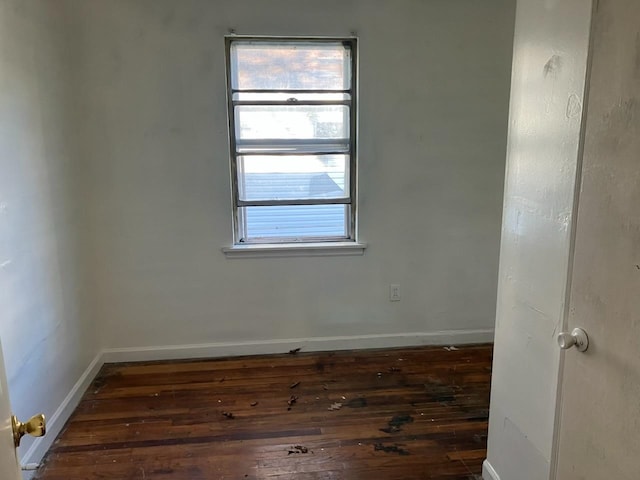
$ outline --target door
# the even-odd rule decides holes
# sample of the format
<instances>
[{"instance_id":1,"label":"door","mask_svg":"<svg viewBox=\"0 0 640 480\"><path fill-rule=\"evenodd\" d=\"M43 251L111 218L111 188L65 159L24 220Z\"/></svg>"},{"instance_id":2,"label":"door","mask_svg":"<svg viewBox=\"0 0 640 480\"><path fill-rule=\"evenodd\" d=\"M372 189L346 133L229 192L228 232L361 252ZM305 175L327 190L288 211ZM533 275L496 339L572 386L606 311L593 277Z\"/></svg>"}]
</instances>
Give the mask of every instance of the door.
<instances>
[{"instance_id":1,"label":"door","mask_svg":"<svg viewBox=\"0 0 640 480\"><path fill-rule=\"evenodd\" d=\"M14 445L10 406L1 345L0 346L0 475L3 480L17 480L21 478L19 466Z\"/></svg>"},{"instance_id":2,"label":"door","mask_svg":"<svg viewBox=\"0 0 640 480\"><path fill-rule=\"evenodd\" d=\"M568 330L581 326L589 336L589 348L584 354L571 347L564 354L557 455L557 480L637 480L640 476L640 24L640 3L636 0L600 0L593 17L592 64L585 131L582 177L575 237L575 248L569 305Z\"/></svg>"},{"instance_id":3,"label":"door","mask_svg":"<svg viewBox=\"0 0 640 480\"><path fill-rule=\"evenodd\" d=\"M547 480L551 478L561 352L554 338L563 327L572 248L575 195L580 154L582 120L592 9L591 0L517 0L504 205L497 303L487 459L484 466L484 480Z\"/></svg>"}]
</instances>

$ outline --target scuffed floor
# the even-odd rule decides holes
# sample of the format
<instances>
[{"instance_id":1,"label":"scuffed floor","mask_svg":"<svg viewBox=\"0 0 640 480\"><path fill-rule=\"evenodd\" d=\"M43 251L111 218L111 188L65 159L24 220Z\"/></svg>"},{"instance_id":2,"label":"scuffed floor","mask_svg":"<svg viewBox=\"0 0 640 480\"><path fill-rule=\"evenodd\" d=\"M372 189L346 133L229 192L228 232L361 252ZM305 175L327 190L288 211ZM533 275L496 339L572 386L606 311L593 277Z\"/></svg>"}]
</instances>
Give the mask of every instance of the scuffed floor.
<instances>
[{"instance_id":1,"label":"scuffed floor","mask_svg":"<svg viewBox=\"0 0 640 480\"><path fill-rule=\"evenodd\" d=\"M278 355L206 360L105 365L47 456L36 478L40 480L156 479L176 480L247 479L365 479L370 480L445 479L478 480L485 459L492 346L485 345L454 348L440 347L324 353L291 352Z\"/></svg>"}]
</instances>

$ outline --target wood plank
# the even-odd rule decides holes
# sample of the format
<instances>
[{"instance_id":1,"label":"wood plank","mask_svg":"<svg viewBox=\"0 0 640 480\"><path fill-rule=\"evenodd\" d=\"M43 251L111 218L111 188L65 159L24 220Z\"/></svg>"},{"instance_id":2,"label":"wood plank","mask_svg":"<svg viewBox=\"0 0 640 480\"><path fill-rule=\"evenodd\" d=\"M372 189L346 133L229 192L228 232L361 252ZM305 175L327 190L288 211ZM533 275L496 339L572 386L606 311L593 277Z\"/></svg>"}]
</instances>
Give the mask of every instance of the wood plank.
<instances>
[{"instance_id":1,"label":"wood plank","mask_svg":"<svg viewBox=\"0 0 640 480\"><path fill-rule=\"evenodd\" d=\"M220 479L425 479L477 479L485 456L492 348L489 344L449 350L440 347L290 354L252 357L104 365L35 475L38 480L158 479L177 480ZM329 410L337 401L342 408ZM292 394L298 399L288 406Z\"/></svg>"}]
</instances>

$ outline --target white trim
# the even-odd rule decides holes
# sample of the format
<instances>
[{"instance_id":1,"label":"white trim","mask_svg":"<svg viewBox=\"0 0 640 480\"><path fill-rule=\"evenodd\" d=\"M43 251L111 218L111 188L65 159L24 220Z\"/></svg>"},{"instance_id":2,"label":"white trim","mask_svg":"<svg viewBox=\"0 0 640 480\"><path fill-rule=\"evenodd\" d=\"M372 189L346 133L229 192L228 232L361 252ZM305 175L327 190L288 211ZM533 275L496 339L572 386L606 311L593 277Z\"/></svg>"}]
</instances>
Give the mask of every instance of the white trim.
<instances>
[{"instance_id":1,"label":"white trim","mask_svg":"<svg viewBox=\"0 0 640 480\"><path fill-rule=\"evenodd\" d=\"M448 331L348 336L281 339L182 345L172 345L120 348L107 349L103 351L103 362L108 363L196 358L210 358L230 356L270 354L287 352L292 349L300 348L304 351L322 351L379 348L431 345L454 345L485 343L493 343L494 329L484 330L454 330Z\"/></svg>"},{"instance_id":2,"label":"white trim","mask_svg":"<svg viewBox=\"0 0 640 480\"><path fill-rule=\"evenodd\" d=\"M47 421L46 426L47 432L45 436L36 438L29 448L21 458L20 463L23 465L40 462L62 430L65 424L79 403L91 383L95 378L103 364L103 352L99 352L85 370L56 410Z\"/></svg>"},{"instance_id":3,"label":"white trim","mask_svg":"<svg viewBox=\"0 0 640 480\"><path fill-rule=\"evenodd\" d=\"M499 476L493 467L488 460L489 459L485 459L483 463L483 472L482 474L483 480L500 480Z\"/></svg>"},{"instance_id":4,"label":"white trim","mask_svg":"<svg viewBox=\"0 0 640 480\"><path fill-rule=\"evenodd\" d=\"M230 247L224 247L222 250L227 258L254 258L277 257L305 257L328 256L363 255L364 251L367 246L365 243L355 242L319 242L315 243L293 243L271 244L254 244L234 245Z\"/></svg>"}]
</instances>

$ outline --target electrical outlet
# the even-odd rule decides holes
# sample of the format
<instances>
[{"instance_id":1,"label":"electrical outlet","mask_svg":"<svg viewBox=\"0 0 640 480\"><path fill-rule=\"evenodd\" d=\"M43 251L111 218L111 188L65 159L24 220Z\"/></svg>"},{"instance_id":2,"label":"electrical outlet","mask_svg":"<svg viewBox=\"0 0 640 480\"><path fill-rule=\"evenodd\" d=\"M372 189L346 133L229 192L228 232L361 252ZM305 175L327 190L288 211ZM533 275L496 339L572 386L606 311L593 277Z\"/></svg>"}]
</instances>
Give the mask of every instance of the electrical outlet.
<instances>
[{"instance_id":1,"label":"electrical outlet","mask_svg":"<svg viewBox=\"0 0 640 480\"><path fill-rule=\"evenodd\" d=\"M389 296L389 300L393 302L396 301L400 301L400 285L398 284L391 284L390 287Z\"/></svg>"}]
</instances>

